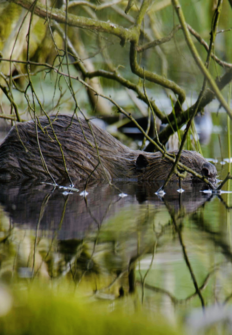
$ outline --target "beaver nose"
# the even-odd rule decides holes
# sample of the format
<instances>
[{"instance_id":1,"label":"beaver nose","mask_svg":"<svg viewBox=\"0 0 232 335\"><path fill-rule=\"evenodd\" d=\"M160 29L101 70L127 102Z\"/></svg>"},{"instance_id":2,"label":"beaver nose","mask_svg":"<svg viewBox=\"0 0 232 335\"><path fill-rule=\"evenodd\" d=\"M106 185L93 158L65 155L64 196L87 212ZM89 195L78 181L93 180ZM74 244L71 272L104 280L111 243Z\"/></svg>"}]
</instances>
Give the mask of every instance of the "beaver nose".
<instances>
[{"instance_id":1,"label":"beaver nose","mask_svg":"<svg viewBox=\"0 0 232 335\"><path fill-rule=\"evenodd\" d=\"M203 175L208 178L212 179L216 179L215 178L217 174L217 171L215 166L212 164L208 162L207 162L203 164L202 169L202 175Z\"/></svg>"}]
</instances>

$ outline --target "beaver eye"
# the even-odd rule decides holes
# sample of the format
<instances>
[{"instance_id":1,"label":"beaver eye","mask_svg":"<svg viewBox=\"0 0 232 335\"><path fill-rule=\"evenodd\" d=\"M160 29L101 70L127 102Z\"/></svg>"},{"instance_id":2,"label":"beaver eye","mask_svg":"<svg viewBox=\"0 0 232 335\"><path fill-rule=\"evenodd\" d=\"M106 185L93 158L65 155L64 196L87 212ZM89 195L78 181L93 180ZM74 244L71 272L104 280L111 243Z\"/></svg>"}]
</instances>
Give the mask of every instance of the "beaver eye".
<instances>
[{"instance_id":1,"label":"beaver eye","mask_svg":"<svg viewBox=\"0 0 232 335\"><path fill-rule=\"evenodd\" d=\"M144 155L140 154L137 158L135 165L136 165L137 170L141 170L147 167L148 163L147 159Z\"/></svg>"}]
</instances>

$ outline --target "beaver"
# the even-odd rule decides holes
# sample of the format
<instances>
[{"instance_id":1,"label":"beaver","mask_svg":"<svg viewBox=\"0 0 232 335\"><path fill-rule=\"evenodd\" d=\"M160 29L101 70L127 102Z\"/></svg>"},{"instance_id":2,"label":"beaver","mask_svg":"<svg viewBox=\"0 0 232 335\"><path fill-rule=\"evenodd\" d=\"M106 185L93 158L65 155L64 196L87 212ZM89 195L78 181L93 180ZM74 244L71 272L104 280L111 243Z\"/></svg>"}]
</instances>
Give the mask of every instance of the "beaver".
<instances>
[{"instance_id":1,"label":"beaver","mask_svg":"<svg viewBox=\"0 0 232 335\"><path fill-rule=\"evenodd\" d=\"M0 147L0 181L8 182L13 180L34 179L45 181L53 179L54 183L63 180L86 180L89 178L93 179L120 180L132 180L137 181L148 180L165 180L173 164L170 160L164 158L160 152L150 153L137 150L133 150L122 144L107 132L99 128L89 121L79 118L75 118L65 115L54 115L49 118L43 117L36 120L18 124L11 128L9 133ZM192 151L183 151L181 157L180 162L207 178L213 183L215 182L217 173L215 166L206 161L200 154ZM185 181L196 180L191 174L187 173ZM177 175L173 174L172 180L178 179ZM175 155L178 152L171 152Z\"/></svg>"}]
</instances>

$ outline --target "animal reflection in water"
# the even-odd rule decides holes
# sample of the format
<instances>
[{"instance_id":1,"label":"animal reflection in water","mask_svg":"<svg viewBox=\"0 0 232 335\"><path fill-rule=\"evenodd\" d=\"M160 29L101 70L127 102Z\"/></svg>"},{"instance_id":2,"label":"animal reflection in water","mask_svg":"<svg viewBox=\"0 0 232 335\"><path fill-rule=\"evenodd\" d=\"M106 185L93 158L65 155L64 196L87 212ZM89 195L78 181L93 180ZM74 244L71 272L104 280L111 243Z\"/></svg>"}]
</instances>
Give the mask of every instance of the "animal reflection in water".
<instances>
[{"instance_id":1,"label":"animal reflection in water","mask_svg":"<svg viewBox=\"0 0 232 335\"><path fill-rule=\"evenodd\" d=\"M8 272L11 261L14 274L17 270L20 275L42 276L45 272L47 277L51 276L52 280L66 276L70 279L78 282L83 279L90 287L90 293L96 292L96 282L102 281L106 288L110 283L114 283L111 291L116 290L115 296L122 295L129 285L129 292L133 292L135 285L135 271L137 260L151 252L157 244L157 240L162 233L162 242L159 248L170 240L173 246L173 226L170 222L170 215L166 215L167 209L176 212L179 218L183 219L184 215L194 212L208 200L211 195L199 192L203 186L199 183L192 185L186 184L185 196L176 192L177 182L171 183L163 201L153 193L160 186L152 183L119 183L115 185L129 196L121 199L118 195L118 190L112 187L107 183L93 181L88 187L89 194L86 199L73 192L69 194L46 184L33 185L29 183L11 186L6 183L1 185L0 202L6 214L1 211L1 216L9 216L10 220L1 219L8 243L2 242L7 251L4 255L4 260L1 264L1 274L6 263ZM9 263L7 254L11 250L17 250L16 262L10 253ZM81 191L86 183L76 185ZM90 280L92 274L94 276L93 287ZM5 226L9 221L9 231ZM121 276L119 282L114 280ZM14 245L9 249L9 243Z\"/></svg>"},{"instance_id":2,"label":"animal reflection in water","mask_svg":"<svg viewBox=\"0 0 232 335\"><path fill-rule=\"evenodd\" d=\"M5 183L1 185L0 200L2 207L10 217L13 225L20 227L22 226L37 230L39 224L39 229L52 232L56 230L60 239L80 239L84 237L86 233L97 230L111 217L115 215L125 208L132 206L137 214L142 210L152 209L152 213L158 210L162 210L167 211L165 204L177 213L181 209L187 214L194 212L210 198L211 194L203 194L200 190L204 189L204 184L198 183L191 185L190 183L185 185L185 191L184 196L177 192L178 182L171 182L163 200L161 200L154 194L154 190L159 188L160 184L152 183L121 182L115 184L119 189L128 194L126 198L120 198L118 194L118 189L111 187L108 183L92 181L88 186L88 195L86 199L79 195L85 184L75 185L80 189L80 193L72 192L68 194L57 188L54 189L51 185L26 183L17 185L12 185Z\"/></svg>"},{"instance_id":3,"label":"animal reflection in water","mask_svg":"<svg viewBox=\"0 0 232 335\"><path fill-rule=\"evenodd\" d=\"M108 133L100 129L94 125L82 119L72 119L70 116L61 115L50 117L51 125L46 117L42 117L37 121L31 121L14 126L11 130L3 143L0 147L0 181L7 181L29 179L61 181L65 179L80 180L92 179L119 180L133 180L142 181L165 180L170 172L173 162L163 157L161 153L149 153L130 149L122 144ZM214 166L208 162L198 153L191 151L183 151L181 157L180 162L200 174L206 177L213 183L216 181L217 170ZM192 175L188 173L184 180L186 181L195 180ZM174 173L172 180L179 178ZM175 155L178 152L171 152Z\"/></svg>"}]
</instances>

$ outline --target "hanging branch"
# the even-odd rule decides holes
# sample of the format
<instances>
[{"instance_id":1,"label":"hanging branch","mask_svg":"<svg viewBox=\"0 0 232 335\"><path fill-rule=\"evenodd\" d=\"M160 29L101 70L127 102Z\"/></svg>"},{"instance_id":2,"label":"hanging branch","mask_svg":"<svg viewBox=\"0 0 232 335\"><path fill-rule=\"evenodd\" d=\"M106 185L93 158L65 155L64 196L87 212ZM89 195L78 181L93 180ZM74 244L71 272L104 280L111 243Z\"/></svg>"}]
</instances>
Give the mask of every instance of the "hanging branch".
<instances>
[{"instance_id":1,"label":"hanging branch","mask_svg":"<svg viewBox=\"0 0 232 335\"><path fill-rule=\"evenodd\" d=\"M178 16L180 23L182 27L185 38L191 52L196 63L200 69L202 73L206 78L209 84L213 90L216 96L221 104L225 109L230 118L232 119L232 112L230 108L224 98L220 92L216 83L207 69L203 63L192 40L189 32L187 26L184 16L184 15L178 0L172 0L173 6Z\"/></svg>"},{"instance_id":2,"label":"hanging branch","mask_svg":"<svg viewBox=\"0 0 232 335\"><path fill-rule=\"evenodd\" d=\"M63 23L72 26L82 28L88 28L97 32L103 32L111 34L116 36L120 38L122 46L126 41L131 41L130 56L130 63L132 72L136 74L142 78L145 76L146 80L156 83L164 87L171 89L174 93L178 95L179 99L178 106L184 102L185 98L185 94L184 90L180 88L177 84L172 81L149 71L145 71L138 65L137 60L137 48L141 25L145 14L148 8L151 3L151 0L144 0L142 4L134 27L126 29L114 23L102 21L74 15L70 13L67 18L65 12L59 9L53 9L49 12L45 6L36 4L33 8L33 12L41 18L52 19L59 23ZM10 0L13 2L31 11L31 6L34 4L28 0Z\"/></svg>"}]
</instances>

